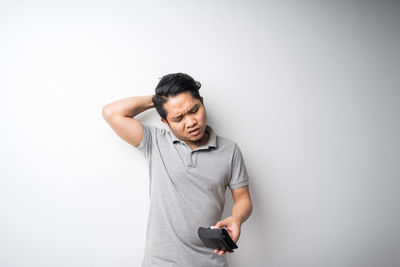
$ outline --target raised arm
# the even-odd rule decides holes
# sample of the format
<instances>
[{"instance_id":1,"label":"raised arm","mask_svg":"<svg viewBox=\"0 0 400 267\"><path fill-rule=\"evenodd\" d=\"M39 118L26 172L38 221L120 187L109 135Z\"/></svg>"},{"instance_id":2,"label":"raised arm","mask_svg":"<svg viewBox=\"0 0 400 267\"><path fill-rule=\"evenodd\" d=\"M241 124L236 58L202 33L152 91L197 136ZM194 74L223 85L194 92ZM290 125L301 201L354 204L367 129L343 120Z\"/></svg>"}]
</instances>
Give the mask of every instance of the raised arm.
<instances>
[{"instance_id":1,"label":"raised arm","mask_svg":"<svg viewBox=\"0 0 400 267\"><path fill-rule=\"evenodd\" d=\"M111 103L104 106L102 110L102 115L106 121L117 134L122 139L136 147L139 145L143 136L143 127L142 123L133 117L144 111L154 107L152 100L153 95L146 96L135 96L122 99Z\"/></svg>"}]
</instances>

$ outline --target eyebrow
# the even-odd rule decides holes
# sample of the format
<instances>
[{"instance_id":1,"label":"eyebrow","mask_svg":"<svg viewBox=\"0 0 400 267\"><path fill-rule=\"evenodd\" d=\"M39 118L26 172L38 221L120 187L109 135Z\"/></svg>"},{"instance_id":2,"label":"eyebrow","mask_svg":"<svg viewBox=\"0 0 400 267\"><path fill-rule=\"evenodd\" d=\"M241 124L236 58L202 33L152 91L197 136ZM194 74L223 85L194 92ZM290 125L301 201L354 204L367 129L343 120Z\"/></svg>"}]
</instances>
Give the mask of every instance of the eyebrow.
<instances>
[{"instance_id":1,"label":"eyebrow","mask_svg":"<svg viewBox=\"0 0 400 267\"><path fill-rule=\"evenodd\" d=\"M189 110L189 112L192 111L200 105L196 104ZM179 119L179 117L183 117L183 114L181 114L172 118L175 119Z\"/></svg>"}]
</instances>

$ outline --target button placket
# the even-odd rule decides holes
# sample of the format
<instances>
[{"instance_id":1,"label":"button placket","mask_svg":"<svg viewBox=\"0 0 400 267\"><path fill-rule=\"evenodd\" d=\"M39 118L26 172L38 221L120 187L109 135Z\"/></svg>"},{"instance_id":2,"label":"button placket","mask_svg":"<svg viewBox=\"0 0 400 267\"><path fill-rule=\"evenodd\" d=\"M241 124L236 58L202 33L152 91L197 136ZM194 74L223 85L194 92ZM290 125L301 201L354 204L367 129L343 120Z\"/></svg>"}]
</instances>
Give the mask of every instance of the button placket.
<instances>
[{"instance_id":1,"label":"button placket","mask_svg":"<svg viewBox=\"0 0 400 267\"><path fill-rule=\"evenodd\" d=\"M191 154L192 162L192 166L195 167L197 166L197 153L196 151L192 151Z\"/></svg>"},{"instance_id":2,"label":"button placket","mask_svg":"<svg viewBox=\"0 0 400 267\"><path fill-rule=\"evenodd\" d=\"M185 160L185 165L188 167L193 167L192 154L193 151L192 150L186 143L183 143L183 144L185 148L184 156Z\"/></svg>"},{"instance_id":3,"label":"button placket","mask_svg":"<svg viewBox=\"0 0 400 267\"><path fill-rule=\"evenodd\" d=\"M209 146L204 146L204 145L197 148L193 149L187 144L185 142L181 142L184 148L182 152L183 152L183 157L185 162L185 166L189 167L193 167L193 168L197 166L197 157L198 151L203 150L208 150L209 148Z\"/></svg>"}]
</instances>

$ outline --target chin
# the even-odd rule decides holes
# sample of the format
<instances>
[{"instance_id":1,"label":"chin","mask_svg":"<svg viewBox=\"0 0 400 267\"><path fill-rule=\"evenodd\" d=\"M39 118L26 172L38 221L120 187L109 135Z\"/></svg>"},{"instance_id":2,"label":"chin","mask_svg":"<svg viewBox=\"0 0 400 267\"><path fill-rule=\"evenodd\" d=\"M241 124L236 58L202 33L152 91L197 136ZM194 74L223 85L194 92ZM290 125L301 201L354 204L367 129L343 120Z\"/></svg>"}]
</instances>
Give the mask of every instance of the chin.
<instances>
[{"instance_id":1,"label":"chin","mask_svg":"<svg viewBox=\"0 0 400 267\"><path fill-rule=\"evenodd\" d=\"M203 132L201 133L197 136L190 136L190 139L194 141L198 141L202 139L204 137L205 133L206 132Z\"/></svg>"}]
</instances>

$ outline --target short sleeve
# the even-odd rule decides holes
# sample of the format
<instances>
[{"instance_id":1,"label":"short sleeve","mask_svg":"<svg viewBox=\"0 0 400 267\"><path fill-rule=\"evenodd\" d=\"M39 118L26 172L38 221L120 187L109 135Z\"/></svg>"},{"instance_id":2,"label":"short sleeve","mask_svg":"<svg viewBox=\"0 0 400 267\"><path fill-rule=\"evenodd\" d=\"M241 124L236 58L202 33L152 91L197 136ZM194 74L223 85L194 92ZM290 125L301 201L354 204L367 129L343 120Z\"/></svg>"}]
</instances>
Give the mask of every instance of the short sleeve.
<instances>
[{"instance_id":1,"label":"short sleeve","mask_svg":"<svg viewBox=\"0 0 400 267\"><path fill-rule=\"evenodd\" d=\"M144 124L142 124L144 129L142 140L137 148L139 151L143 152L144 155L146 159L149 159L151 155L154 141L156 134L155 136L156 130L157 130L155 126Z\"/></svg>"},{"instance_id":2,"label":"short sleeve","mask_svg":"<svg viewBox=\"0 0 400 267\"><path fill-rule=\"evenodd\" d=\"M229 187L231 190L240 188L249 184L249 179L247 171L243 157L240 149L238 145L235 143L235 147L233 156L232 160L231 173L231 177L229 183Z\"/></svg>"}]
</instances>

